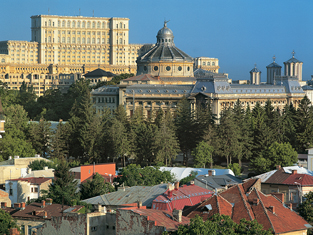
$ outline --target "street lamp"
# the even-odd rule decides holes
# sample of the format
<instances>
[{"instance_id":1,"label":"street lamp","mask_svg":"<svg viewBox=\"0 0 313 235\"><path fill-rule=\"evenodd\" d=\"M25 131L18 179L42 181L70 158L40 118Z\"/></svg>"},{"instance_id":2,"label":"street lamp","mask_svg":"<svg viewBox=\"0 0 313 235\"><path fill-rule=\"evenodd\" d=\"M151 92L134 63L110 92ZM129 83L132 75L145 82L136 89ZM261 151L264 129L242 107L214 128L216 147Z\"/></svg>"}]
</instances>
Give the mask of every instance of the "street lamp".
<instances>
[{"instance_id":1,"label":"street lamp","mask_svg":"<svg viewBox=\"0 0 313 235\"><path fill-rule=\"evenodd\" d=\"M302 185L300 183L296 182L294 182L297 186L299 193L300 201L300 205L302 202Z\"/></svg>"}]
</instances>

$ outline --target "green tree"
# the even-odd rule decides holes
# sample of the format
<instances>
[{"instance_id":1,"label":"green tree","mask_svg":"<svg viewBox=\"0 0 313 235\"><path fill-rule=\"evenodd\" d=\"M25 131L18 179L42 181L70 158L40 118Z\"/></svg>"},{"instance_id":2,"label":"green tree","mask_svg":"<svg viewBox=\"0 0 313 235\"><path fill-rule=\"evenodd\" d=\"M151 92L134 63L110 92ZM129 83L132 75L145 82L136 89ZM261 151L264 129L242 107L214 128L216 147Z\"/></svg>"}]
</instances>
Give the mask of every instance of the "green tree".
<instances>
[{"instance_id":1,"label":"green tree","mask_svg":"<svg viewBox=\"0 0 313 235\"><path fill-rule=\"evenodd\" d=\"M299 205L298 210L300 215L307 221L312 225L313 225L313 193L312 191L304 195L306 200L305 200ZM311 232L310 234L312 234Z\"/></svg>"},{"instance_id":2,"label":"green tree","mask_svg":"<svg viewBox=\"0 0 313 235\"><path fill-rule=\"evenodd\" d=\"M35 151L41 155L42 157L46 157L50 155L50 140L52 132L51 131L51 123L44 120L40 120L39 123L33 123L29 124L29 128L28 132L29 134L28 138L31 142Z\"/></svg>"},{"instance_id":3,"label":"green tree","mask_svg":"<svg viewBox=\"0 0 313 235\"><path fill-rule=\"evenodd\" d=\"M42 160L36 160L32 162L28 165L28 168L31 168L33 171L38 170L43 170L46 166L51 169L55 169L56 165L55 166L54 162Z\"/></svg>"},{"instance_id":4,"label":"green tree","mask_svg":"<svg viewBox=\"0 0 313 235\"><path fill-rule=\"evenodd\" d=\"M189 176L188 176L184 178L183 178L179 181L180 185L182 185L186 184L195 179L198 174L198 172L194 171L192 171Z\"/></svg>"},{"instance_id":5,"label":"green tree","mask_svg":"<svg viewBox=\"0 0 313 235\"><path fill-rule=\"evenodd\" d=\"M161 163L166 165L171 164L172 160L172 159L176 158L177 154L179 150L179 145L177 139L175 135L175 132L168 127L164 121L162 125L156 132L155 137L153 148L155 151L156 162Z\"/></svg>"},{"instance_id":6,"label":"green tree","mask_svg":"<svg viewBox=\"0 0 313 235\"><path fill-rule=\"evenodd\" d=\"M206 164L211 164L211 169L212 167L213 162L212 155L214 148L207 143L205 141L201 141L197 146L192 152L192 156L193 154L194 156L195 167L201 167L205 168Z\"/></svg>"},{"instance_id":7,"label":"green tree","mask_svg":"<svg viewBox=\"0 0 313 235\"><path fill-rule=\"evenodd\" d=\"M115 188L109 182L105 182L105 180L100 174L96 173L95 175L94 173L92 180L88 180L80 185L81 191L80 190L81 196L81 200L101 195L115 191Z\"/></svg>"},{"instance_id":8,"label":"green tree","mask_svg":"<svg viewBox=\"0 0 313 235\"><path fill-rule=\"evenodd\" d=\"M136 186L151 186L159 184L163 182L164 183L171 182L174 180L174 176L169 172L171 171L160 171L158 167L153 167L149 166L141 169L140 165L130 164L127 167L123 168L120 174L120 177L116 178L115 181L119 182L120 185L131 186L129 187Z\"/></svg>"},{"instance_id":9,"label":"green tree","mask_svg":"<svg viewBox=\"0 0 313 235\"><path fill-rule=\"evenodd\" d=\"M50 199L51 197L55 203L63 204L67 205L71 205L76 202L79 198L80 197L78 193L76 193L78 183L76 179L75 181L74 174L68 170L70 170L70 168L69 163L64 160L63 159L58 165L55 170L55 179L53 179L52 184L49 185L49 189L47 195Z\"/></svg>"},{"instance_id":10,"label":"green tree","mask_svg":"<svg viewBox=\"0 0 313 235\"><path fill-rule=\"evenodd\" d=\"M59 159L68 158L69 141L70 131L70 127L68 123L64 124L61 121L57 126L56 130L52 133L51 140L51 157L54 159Z\"/></svg>"},{"instance_id":11,"label":"green tree","mask_svg":"<svg viewBox=\"0 0 313 235\"><path fill-rule=\"evenodd\" d=\"M232 163L234 164L229 164L228 169L231 169L234 173L236 176L240 175L242 171L242 170L239 164L237 163Z\"/></svg>"},{"instance_id":12,"label":"green tree","mask_svg":"<svg viewBox=\"0 0 313 235\"><path fill-rule=\"evenodd\" d=\"M18 228L18 230L20 230L16 222L11 216L10 214L1 209L0 210L0 234L10 234L10 229L13 228Z\"/></svg>"}]
</instances>

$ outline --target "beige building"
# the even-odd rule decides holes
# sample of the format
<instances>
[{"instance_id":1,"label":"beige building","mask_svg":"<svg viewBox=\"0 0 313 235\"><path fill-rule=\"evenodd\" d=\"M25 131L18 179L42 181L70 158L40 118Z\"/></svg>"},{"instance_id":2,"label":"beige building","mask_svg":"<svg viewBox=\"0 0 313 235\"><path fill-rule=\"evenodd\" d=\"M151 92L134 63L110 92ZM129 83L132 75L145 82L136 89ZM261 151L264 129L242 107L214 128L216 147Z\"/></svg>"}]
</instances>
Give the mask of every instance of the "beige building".
<instances>
[{"instance_id":1,"label":"beige building","mask_svg":"<svg viewBox=\"0 0 313 235\"><path fill-rule=\"evenodd\" d=\"M45 90L58 87L63 85L63 81L60 81L60 75L84 74L95 69L100 68L115 74L128 73L136 73L136 59L138 55L144 52L149 46L143 47L139 44L129 44L129 18L117 18L95 17L38 15L31 17L31 41L14 41L10 40L0 42L0 81L7 82L9 89L19 89L23 81L29 84L34 85L37 95L43 95ZM69 83L74 82L70 79Z\"/></svg>"},{"instance_id":2,"label":"beige building","mask_svg":"<svg viewBox=\"0 0 313 235\"><path fill-rule=\"evenodd\" d=\"M11 207L11 201L9 197L9 193L5 192L5 191L0 189L0 198L1 208L10 207Z\"/></svg>"},{"instance_id":3,"label":"beige building","mask_svg":"<svg viewBox=\"0 0 313 235\"><path fill-rule=\"evenodd\" d=\"M195 58L194 59L194 69L198 69L199 68L216 73L220 72L219 71L219 60L217 58L201 57L197 57Z\"/></svg>"},{"instance_id":4,"label":"beige building","mask_svg":"<svg viewBox=\"0 0 313 235\"><path fill-rule=\"evenodd\" d=\"M6 180L14 179L26 176L28 173L28 165L32 162L36 160L40 160L51 161L49 160L41 157L25 158L19 158L19 156L15 156L14 158L10 157L10 159L5 161L0 162L0 189L5 189L4 185Z\"/></svg>"}]
</instances>

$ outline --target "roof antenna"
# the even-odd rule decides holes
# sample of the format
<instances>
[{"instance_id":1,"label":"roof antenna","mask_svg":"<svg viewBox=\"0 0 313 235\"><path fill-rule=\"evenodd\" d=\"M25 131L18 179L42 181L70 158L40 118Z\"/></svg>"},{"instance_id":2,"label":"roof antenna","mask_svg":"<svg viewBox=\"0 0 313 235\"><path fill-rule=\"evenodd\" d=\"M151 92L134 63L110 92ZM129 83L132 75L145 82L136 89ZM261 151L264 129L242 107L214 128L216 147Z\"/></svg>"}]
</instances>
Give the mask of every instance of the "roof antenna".
<instances>
[{"instance_id":1,"label":"roof antenna","mask_svg":"<svg viewBox=\"0 0 313 235\"><path fill-rule=\"evenodd\" d=\"M81 16L81 9L79 7L79 16Z\"/></svg>"},{"instance_id":2,"label":"roof antenna","mask_svg":"<svg viewBox=\"0 0 313 235\"><path fill-rule=\"evenodd\" d=\"M94 9L93 11L93 18L94 16Z\"/></svg>"},{"instance_id":3,"label":"roof antenna","mask_svg":"<svg viewBox=\"0 0 313 235\"><path fill-rule=\"evenodd\" d=\"M50 8L48 8L48 15L50 15Z\"/></svg>"}]
</instances>

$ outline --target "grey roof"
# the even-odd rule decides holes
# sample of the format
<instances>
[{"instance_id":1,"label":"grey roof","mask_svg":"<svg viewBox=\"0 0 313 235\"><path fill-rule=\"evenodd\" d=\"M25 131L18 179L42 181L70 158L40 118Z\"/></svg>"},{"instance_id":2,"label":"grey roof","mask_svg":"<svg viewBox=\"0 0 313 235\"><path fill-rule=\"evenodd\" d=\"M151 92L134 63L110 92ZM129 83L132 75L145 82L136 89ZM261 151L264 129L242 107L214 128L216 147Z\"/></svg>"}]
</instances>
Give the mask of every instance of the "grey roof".
<instances>
[{"instance_id":1,"label":"grey roof","mask_svg":"<svg viewBox=\"0 0 313 235\"><path fill-rule=\"evenodd\" d=\"M250 73L257 72L262 72L260 70L255 67L250 71Z\"/></svg>"},{"instance_id":2,"label":"grey roof","mask_svg":"<svg viewBox=\"0 0 313 235\"><path fill-rule=\"evenodd\" d=\"M268 68L273 68L273 67L277 68L281 68L283 66L278 65L275 61L272 63L265 67Z\"/></svg>"},{"instance_id":3,"label":"grey roof","mask_svg":"<svg viewBox=\"0 0 313 235\"><path fill-rule=\"evenodd\" d=\"M229 83L227 77L223 76L224 77L215 78L217 77L211 78L198 78L196 83L191 93L201 93L205 94L209 93L226 94L232 94L233 92Z\"/></svg>"},{"instance_id":4,"label":"grey roof","mask_svg":"<svg viewBox=\"0 0 313 235\"><path fill-rule=\"evenodd\" d=\"M184 61L193 62L193 58L181 50L176 47L174 43L174 38L173 33L168 27L167 29L166 21L163 28L158 31L157 38L157 44L145 53L141 55L137 58L137 63L144 62L148 62L169 61Z\"/></svg>"},{"instance_id":5,"label":"grey roof","mask_svg":"<svg viewBox=\"0 0 313 235\"><path fill-rule=\"evenodd\" d=\"M232 185L242 183L242 180L232 175L228 174L223 174L225 175L215 175L211 176L205 175L200 175L195 178L195 184L202 187L209 187L213 189L217 189L222 188L228 185Z\"/></svg>"},{"instance_id":6,"label":"grey roof","mask_svg":"<svg viewBox=\"0 0 313 235\"><path fill-rule=\"evenodd\" d=\"M282 85L286 87L286 92L289 93L304 93L304 91L302 89L301 85L300 85L297 77L282 77Z\"/></svg>"},{"instance_id":7,"label":"grey roof","mask_svg":"<svg viewBox=\"0 0 313 235\"><path fill-rule=\"evenodd\" d=\"M301 89L306 90L313 90L313 87L308 85L306 85L301 87L303 88Z\"/></svg>"},{"instance_id":8,"label":"grey roof","mask_svg":"<svg viewBox=\"0 0 313 235\"><path fill-rule=\"evenodd\" d=\"M83 200L83 202L84 202L95 205L99 204L102 205L107 205L115 206L133 203L135 203L139 200L142 201L142 205L145 206L150 207L152 206L152 202L155 198L161 194L163 194L167 189L167 184L158 184L160 185L150 186L136 186L124 189L126 190L124 191L119 191L107 194L102 195L87 199Z\"/></svg>"},{"instance_id":9,"label":"grey roof","mask_svg":"<svg viewBox=\"0 0 313 235\"><path fill-rule=\"evenodd\" d=\"M160 79L165 82L179 81L184 82L195 82L196 80L196 78L194 77L161 77Z\"/></svg>"},{"instance_id":10,"label":"grey roof","mask_svg":"<svg viewBox=\"0 0 313 235\"><path fill-rule=\"evenodd\" d=\"M203 68L199 68L195 70L194 71L194 76L197 78L212 77L224 77L226 76L222 73L215 73L211 71L202 69Z\"/></svg>"},{"instance_id":11,"label":"grey roof","mask_svg":"<svg viewBox=\"0 0 313 235\"><path fill-rule=\"evenodd\" d=\"M231 87L234 93L237 94L254 94L258 93L260 94L264 93L281 94L285 94L286 92L286 88L285 86L266 84L257 85L251 84L231 84Z\"/></svg>"},{"instance_id":12,"label":"grey roof","mask_svg":"<svg viewBox=\"0 0 313 235\"><path fill-rule=\"evenodd\" d=\"M293 57L292 58L285 62L284 63L284 64L289 63L304 63L302 62L297 59Z\"/></svg>"},{"instance_id":13,"label":"grey roof","mask_svg":"<svg viewBox=\"0 0 313 235\"><path fill-rule=\"evenodd\" d=\"M110 72L105 71L99 68L97 69L87 73L84 75L86 78L91 77L112 77L116 76L116 75Z\"/></svg>"},{"instance_id":14,"label":"grey roof","mask_svg":"<svg viewBox=\"0 0 313 235\"><path fill-rule=\"evenodd\" d=\"M119 87L115 86L104 86L100 87L94 90L92 90L91 94L101 94L116 95L119 93Z\"/></svg>"},{"instance_id":15,"label":"grey roof","mask_svg":"<svg viewBox=\"0 0 313 235\"><path fill-rule=\"evenodd\" d=\"M192 89L194 85L154 85L139 84L137 85L132 85L127 87L125 93L129 95L133 95L133 91L137 94L181 94L186 95L190 94L191 90Z\"/></svg>"}]
</instances>

